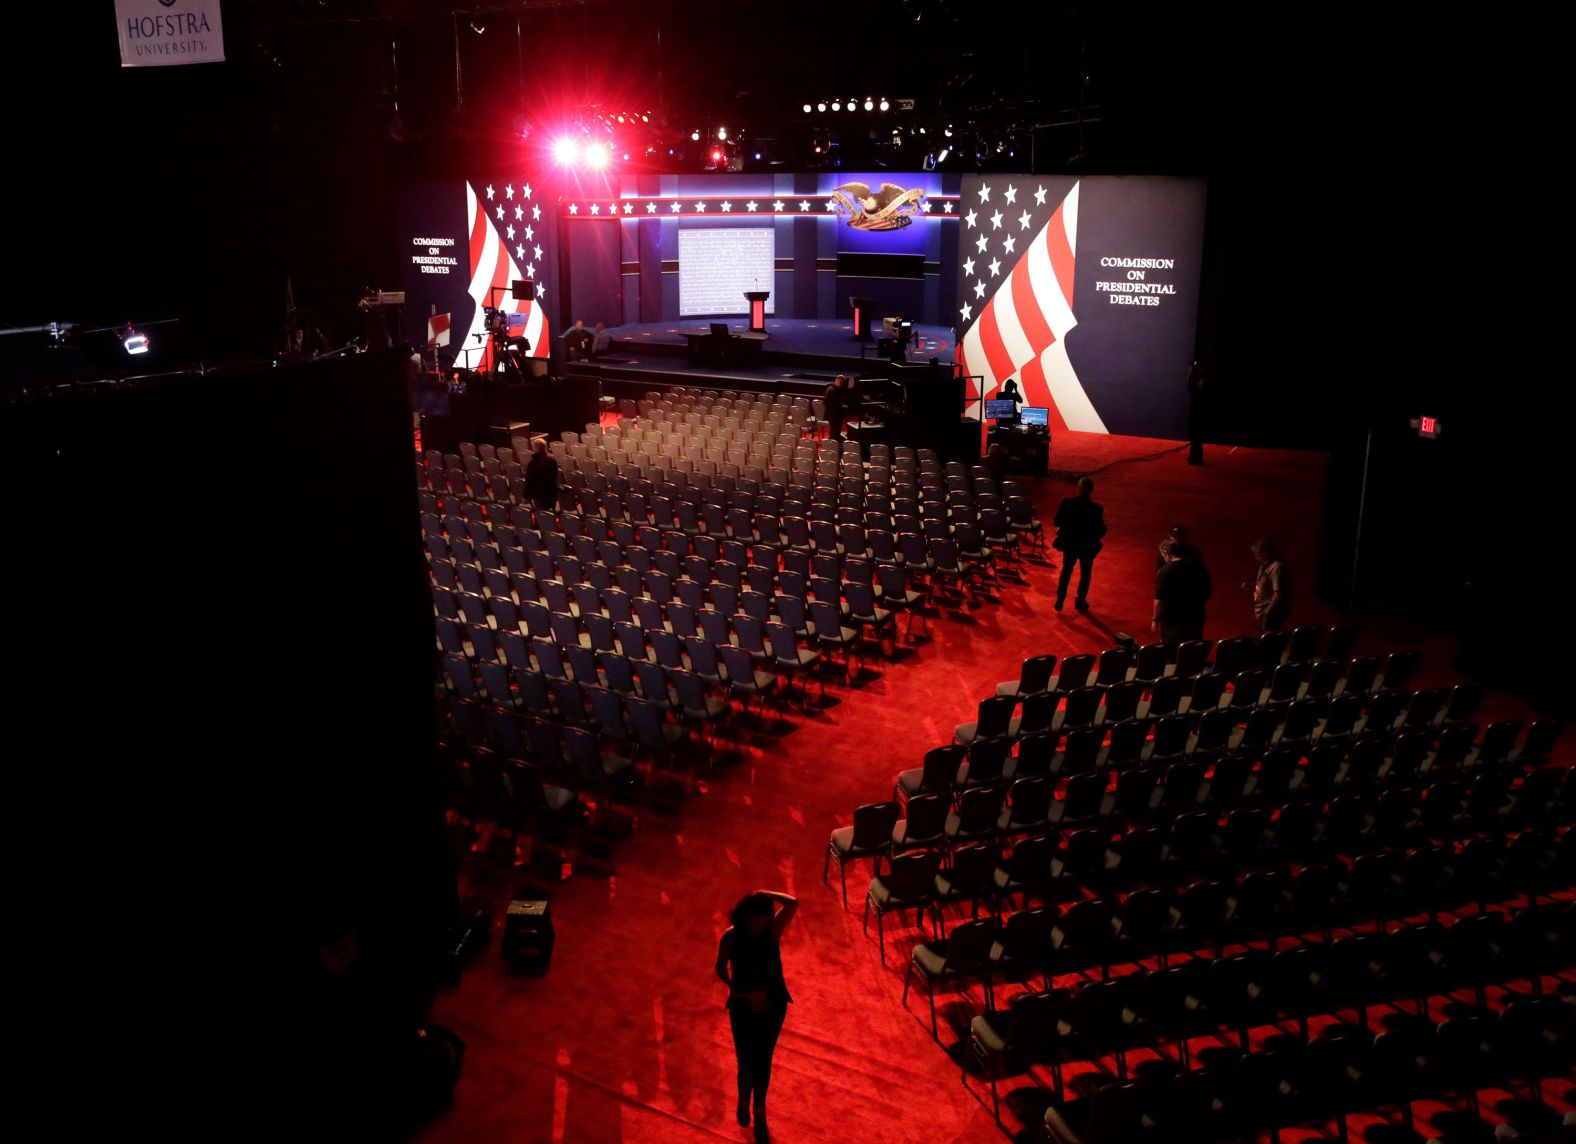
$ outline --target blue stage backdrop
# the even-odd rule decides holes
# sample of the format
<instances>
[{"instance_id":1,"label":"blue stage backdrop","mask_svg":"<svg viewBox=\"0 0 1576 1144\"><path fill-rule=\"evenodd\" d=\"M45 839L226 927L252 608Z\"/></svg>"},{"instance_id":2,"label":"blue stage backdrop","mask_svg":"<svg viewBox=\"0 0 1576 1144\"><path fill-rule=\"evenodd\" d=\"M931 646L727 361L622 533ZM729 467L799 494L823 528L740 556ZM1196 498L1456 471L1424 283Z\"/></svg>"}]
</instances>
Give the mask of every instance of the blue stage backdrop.
<instances>
[{"instance_id":1,"label":"blue stage backdrop","mask_svg":"<svg viewBox=\"0 0 1576 1144\"><path fill-rule=\"evenodd\" d=\"M850 296L875 297L879 312L931 323L944 322L953 297L959 176L887 173L878 175L774 174L636 176L605 194L567 195L559 204L565 247L569 252L569 298L575 318L630 323L744 315L743 294L727 305L718 297L716 309L701 309L692 288L689 306L684 305L680 233L693 230L770 231L773 267L759 287L772 291L769 313L782 318L851 320ZM615 298L606 281L605 261L596 253L604 249L617 218L620 287ZM757 237L739 237L740 260L758 264L764 244ZM718 243L692 244L692 251L714 260L727 256ZM755 286L753 270L746 278L733 285Z\"/></svg>"},{"instance_id":2,"label":"blue stage backdrop","mask_svg":"<svg viewBox=\"0 0 1576 1144\"><path fill-rule=\"evenodd\" d=\"M1184 436L1187 418L1187 379L1194 352L1204 225L1205 183L1197 179L1153 177L1046 177L1023 175L982 175L963 178L957 261L957 357L985 396L995 395L1008 379L1015 379L1027 405L1049 406L1052 427L1168 438Z\"/></svg>"},{"instance_id":3,"label":"blue stage backdrop","mask_svg":"<svg viewBox=\"0 0 1576 1144\"><path fill-rule=\"evenodd\" d=\"M770 231L770 270L761 261L767 245L755 237L741 244L755 260L748 286L764 271L773 317L851 321L850 297L876 298L877 312L933 324L946 323L955 291L960 176L935 174L785 174L640 176L622 181L599 175L573 176L542 170L418 184L406 198L401 238L407 253L408 330L446 340L439 357L481 369L489 368L481 316L490 296L519 320L542 354L575 319L612 325L742 316L747 308L742 296L714 311L680 307L680 232L689 230ZM537 282L537 302L515 302L504 287L519 277Z\"/></svg>"}]
</instances>

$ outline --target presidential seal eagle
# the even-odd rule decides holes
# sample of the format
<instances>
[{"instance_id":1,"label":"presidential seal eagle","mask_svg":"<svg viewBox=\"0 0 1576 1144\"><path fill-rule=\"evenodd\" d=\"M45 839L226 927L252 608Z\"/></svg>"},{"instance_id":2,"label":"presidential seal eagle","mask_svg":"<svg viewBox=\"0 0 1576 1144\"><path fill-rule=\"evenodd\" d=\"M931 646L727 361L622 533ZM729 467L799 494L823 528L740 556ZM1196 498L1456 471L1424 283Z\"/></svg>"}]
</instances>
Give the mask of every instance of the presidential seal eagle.
<instances>
[{"instance_id":1,"label":"presidential seal eagle","mask_svg":"<svg viewBox=\"0 0 1576 1144\"><path fill-rule=\"evenodd\" d=\"M925 192L922 188L906 189L892 183L883 183L878 193L873 194L868 186L862 183L847 183L832 191L832 198L850 227L867 230L889 230L908 226L919 211Z\"/></svg>"}]
</instances>

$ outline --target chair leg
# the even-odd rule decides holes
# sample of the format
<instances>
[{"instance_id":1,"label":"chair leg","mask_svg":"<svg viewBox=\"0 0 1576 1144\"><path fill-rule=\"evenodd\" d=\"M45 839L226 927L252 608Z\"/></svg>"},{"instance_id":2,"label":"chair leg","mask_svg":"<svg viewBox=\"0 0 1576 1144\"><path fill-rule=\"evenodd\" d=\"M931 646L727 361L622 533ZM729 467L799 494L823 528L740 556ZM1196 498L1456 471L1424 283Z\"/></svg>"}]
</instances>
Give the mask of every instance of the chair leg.
<instances>
[{"instance_id":1,"label":"chair leg","mask_svg":"<svg viewBox=\"0 0 1576 1144\"><path fill-rule=\"evenodd\" d=\"M843 905L846 912L847 909L846 862L840 862L839 866L842 889Z\"/></svg>"},{"instance_id":2,"label":"chair leg","mask_svg":"<svg viewBox=\"0 0 1576 1144\"><path fill-rule=\"evenodd\" d=\"M901 1002L906 1008L906 1000L909 990L913 968L913 965L911 961L905 973L904 987Z\"/></svg>"},{"instance_id":3,"label":"chair leg","mask_svg":"<svg viewBox=\"0 0 1576 1144\"><path fill-rule=\"evenodd\" d=\"M934 996L934 982L927 979L927 988L931 1020L933 1040L939 1041L939 1037L936 1010Z\"/></svg>"},{"instance_id":4,"label":"chair leg","mask_svg":"<svg viewBox=\"0 0 1576 1144\"><path fill-rule=\"evenodd\" d=\"M823 864L823 885L828 884L829 866L833 848L829 845L824 857Z\"/></svg>"}]
</instances>

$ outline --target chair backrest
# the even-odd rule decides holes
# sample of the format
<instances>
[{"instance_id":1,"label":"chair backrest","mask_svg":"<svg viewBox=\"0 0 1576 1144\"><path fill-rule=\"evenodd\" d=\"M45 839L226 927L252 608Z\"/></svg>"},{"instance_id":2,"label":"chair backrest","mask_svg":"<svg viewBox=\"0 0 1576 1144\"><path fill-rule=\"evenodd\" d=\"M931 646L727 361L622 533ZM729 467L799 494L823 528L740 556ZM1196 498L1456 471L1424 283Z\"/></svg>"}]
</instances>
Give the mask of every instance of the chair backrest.
<instances>
[{"instance_id":1,"label":"chair backrest","mask_svg":"<svg viewBox=\"0 0 1576 1144\"><path fill-rule=\"evenodd\" d=\"M1016 696L990 696L978 703L976 736L980 738L993 738L1007 733L1013 712L1016 706Z\"/></svg>"},{"instance_id":2,"label":"chair backrest","mask_svg":"<svg viewBox=\"0 0 1576 1144\"><path fill-rule=\"evenodd\" d=\"M942 794L916 794L908 799L905 810L903 841L909 843L924 841L940 841L951 805L949 796Z\"/></svg>"},{"instance_id":3,"label":"chair backrest","mask_svg":"<svg viewBox=\"0 0 1576 1144\"><path fill-rule=\"evenodd\" d=\"M1058 656L1053 654L1043 654L1026 658L1022 664L1017 689L1019 697L1045 691L1058 663Z\"/></svg>"},{"instance_id":4,"label":"chair backrest","mask_svg":"<svg viewBox=\"0 0 1576 1144\"><path fill-rule=\"evenodd\" d=\"M755 684L755 665L749 649L731 644L721 644L718 649L731 682L736 686L753 688Z\"/></svg>"},{"instance_id":5,"label":"chair backrest","mask_svg":"<svg viewBox=\"0 0 1576 1144\"><path fill-rule=\"evenodd\" d=\"M950 793L956 784L958 772L966 751L961 745L950 744L929 750L924 757L921 791L929 793Z\"/></svg>"},{"instance_id":6,"label":"chair backrest","mask_svg":"<svg viewBox=\"0 0 1576 1144\"><path fill-rule=\"evenodd\" d=\"M965 791L959 802L959 832L965 834L981 834L994 831L1003 801L1003 793L998 787L975 787Z\"/></svg>"},{"instance_id":7,"label":"chair backrest","mask_svg":"<svg viewBox=\"0 0 1576 1144\"><path fill-rule=\"evenodd\" d=\"M882 877L889 892L889 901L893 903L911 903L929 900L934 893L934 879L940 863L940 852L932 850L920 850L894 856L891 861L889 872Z\"/></svg>"},{"instance_id":8,"label":"chair backrest","mask_svg":"<svg viewBox=\"0 0 1576 1144\"><path fill-rule=\"evenodd\" d=\"M836 604L823 600L811 600L808 606L818 638L839 639L841 628L841 616Z\"/></svg>"},{"instance_id":9,"label":"chair backrest","mask_svg":"<svg viewBox=\"0 0 1576 1144\"><path fill-rule=\"evenodd\" d=\"M1011 815L1010 820L1013 825L1036 825L1044 822L1048 815L1052 792L1051 783L1047 777L1028 777L1014 781L1010 794Z\"/></svg>"},{"instance_id":10,"label":"chair backrest","mask_svg":"<svg viewBox=\"0 0 1576 1144\"><path fill-rule=\"evenodd\" d=\"M766 632L769 640L772 655L778 660L796 664L799 658L799 651L796 633L785 624L773 621L766 625Z\"/></svg>"},{"instance_id":11,"label":"chair backrest","mask_svg":"<svg viewBox=\"0 0 1576 1144\"><path fill-rule=\"evenodd\" d=\"M1096 683L1106 685L1124 682L1127 678L1127 673L1134 665L1134 656L1125 648L1112 648L1100 653Z\"/></svg>"},{"instance_id":12,"label":"chair backrest","mask_svg":"<svg viewBox=\"0 0 1576 1144\"><path fill-rule=\"evenodd\" d=\"M975 738L966 749L967 765L967 785L972 786L986 786L998 784L1002 778L1006 763L1011 754L1012 742L1003 737Z\"/></svg>"},{"instance_id":13,"label":"chair backrest","mask_svg":"<svg viewBox=\"0 0 1576 1144\"><path fill-rule=\"evenodd\" d=\"M693 670L702 677L718 675L717 649L710 642L698 637L690 637L685 640L685 645Z\"/></svg>"},{"instance_id":14,"label":"chair backrest","mask_svg":"<svg viewBox=\"0 0 1576 1144\"><path fill-rule=\"evenodd\" d=\"M988 969L990 950L1000 934L1001 926L996 918L982 918L960 924L950 931L943 972L949 974L971 974Z\"/></svg>"},{"instance_id":15,"label":"chair backrest","mask_svg":"<svg viewBox=\"0 0 1576 1144\"><path fill-rule=\"evenodd\" d=\"M896 802L887 801L860 806L854 811L852 845L854 849L864 851L880 850L890 844L893 829L899 816L900 808Z\"/></svg>"},{"instance_id":16,"label":"chair backrest","mask_svg":"<svg viewBox=\"0 0 1576 1144\"><path fill-rule=\"evenodd\" d=\"M1056 685L1058 690L1069 691L1086 685L1095 666L1096 658L1093 654L1084 653L1066 657L1062 660L1060 673L1057 678Z\"/></svg>"}]
</instances>

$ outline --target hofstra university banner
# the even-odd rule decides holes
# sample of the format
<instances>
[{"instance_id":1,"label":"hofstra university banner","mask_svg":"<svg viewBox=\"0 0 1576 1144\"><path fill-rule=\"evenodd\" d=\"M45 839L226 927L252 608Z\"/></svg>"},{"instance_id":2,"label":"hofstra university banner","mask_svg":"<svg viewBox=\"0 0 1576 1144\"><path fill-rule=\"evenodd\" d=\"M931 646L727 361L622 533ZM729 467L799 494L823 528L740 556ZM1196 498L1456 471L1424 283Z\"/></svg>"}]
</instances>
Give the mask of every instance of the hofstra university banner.
<instances>
[{"instance_id":1,"label":"hofstra university banner","mask_svg":"<svg viewBox=\"0 0 1576 1144\"><path fill-rule=\"evenodd\" d=\"M220 0L115 0L122 67L163 66L224 61Z\"/></svg>"}]
</instances>

